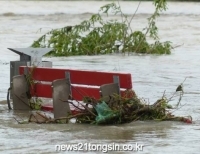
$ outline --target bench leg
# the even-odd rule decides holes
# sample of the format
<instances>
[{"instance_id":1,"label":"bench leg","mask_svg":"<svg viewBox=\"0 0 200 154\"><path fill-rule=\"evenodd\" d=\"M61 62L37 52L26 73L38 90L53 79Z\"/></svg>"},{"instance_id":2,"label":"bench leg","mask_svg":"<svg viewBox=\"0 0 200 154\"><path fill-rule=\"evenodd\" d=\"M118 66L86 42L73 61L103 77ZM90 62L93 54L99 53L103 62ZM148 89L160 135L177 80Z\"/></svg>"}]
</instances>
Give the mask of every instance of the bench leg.
<instances>
[{"instance_id":1,"label":"bench leg","mask_svg":"<svg viewBox=\"0 0 200 154\"><path fill-rule=\"evenodd\" d=\"M53 108L54 116L55 120L57 118L66 117L71 112L70 109L69 103L67 102L69 97L70 91L70 84L69 80L65 79L58 79L60 80L56 80L52 82L53 92Z\"/></svg>"},{"instance_id":2,"label":"bench leg","mask_svg":"<svg viewBox=\"0 0 200 154\"><path fill-rule=\"evenodd\" d=\"M113 78L114 83L106 84L105 84L101 86L100 85L101 96L103 100L103 101L108 102L110 100L110 96L112 96L114 94L120 95L120 88L119 84L120 85L119 81L119 77L114 75Z\"/></svg>"},{"instance_id":3,"label":"bench leg","mask_svg":"<svg viewBox=\"0 0 200 154\"><path fill-rule=\"evenodd\" d=\"M13 109L16 110L30 110L30 106L28 100L27 93L26 95L27 89L27 82L24 76L25 75L18 75L13 77L12 90L13 105Z\"/></svg>"},{"instance_id":4,"label":"bench leg","mask_svg":"<svg viewBox=\"0 0 200 154\"><path fill-rule=\"evenodd\" d=\"M113 83L109 84L105 84L101 86L100 85L101 96L103 100L103 101L108 102L110 99L110 95L111 97L114 93L115 94L119 95L119 87L118 83Z\"/></svg>"}]
</instances>

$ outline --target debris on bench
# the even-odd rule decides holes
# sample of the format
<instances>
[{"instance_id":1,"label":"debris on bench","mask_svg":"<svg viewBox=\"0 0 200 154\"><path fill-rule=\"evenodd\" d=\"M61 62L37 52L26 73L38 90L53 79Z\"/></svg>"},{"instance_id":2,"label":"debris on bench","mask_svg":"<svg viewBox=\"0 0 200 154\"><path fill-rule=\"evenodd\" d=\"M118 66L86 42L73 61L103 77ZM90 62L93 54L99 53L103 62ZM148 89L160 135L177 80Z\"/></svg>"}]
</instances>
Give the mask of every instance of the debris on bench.
<instances>
[{"instance_id":1,"label":"debris on bench","mask_svg":"<svg viewBox=\"0 0 200 154\"><path fill-rule=\"evenodd\" d=\"M87 98L89 99L85 102L86 107L89 103L93 107L90 109L93 113L94 114L89 114L89 112L85 111L83 112L87 112L89 115L85 116L86 115L78 116L77 115L76 121L79 123L83 123L104 124L117 124L128 123L133 121L142 120L140 121L149 120L155 120L164 121L168 120L173 121L180 121L188 123L192 123L192 118L190 117L178 117L171 114L170 110L173 107L168 104L169 100L167 98L163 97L162 98L158 100L152 105L147 104L144 100L140 99L136 96L135 96L131 98L126 98L120 97L116 95L111 98L108 102L100 101L102 100L96 101L92 99Z\"/></svg>"},{"instance_id":2,"label":"debris on bench","mask_svg":"<svg viewBox=\"0 0 200 154\"><path fill-rule=\"evenodd\" d=\"M85 98L82 104L83 108L82 108L77 112L78 113L73 115L69 115L65 117L61 117L56 119L49 118L44 114L42 114L38 112L36 112L40 117L36 120L31 120L29 119L30 122L42 123L67 123L71 119L75 119L77 124L78 123L101 124L120 124L127 123L140 120L143 121L147 120L168 121L178 121L188 123L192 123L192 119L190 116L186 117L181 117L173 115L170 111L173 109L171 105L169 105L169 99L168 99L164 96L160 99L157 100L154 104L150 105L142 99L140 99L135 95L131 98L127 98L121 97L118 95L112 95L109 100L105 102L103 99L97 100L93 98L89 97L85 97ZM76 104L72 104L79 109L76 102ZM40 121L41 117L42 117L44 121ZM69 102L72 103L74 102Z\"/></svg>"}]
</instances>

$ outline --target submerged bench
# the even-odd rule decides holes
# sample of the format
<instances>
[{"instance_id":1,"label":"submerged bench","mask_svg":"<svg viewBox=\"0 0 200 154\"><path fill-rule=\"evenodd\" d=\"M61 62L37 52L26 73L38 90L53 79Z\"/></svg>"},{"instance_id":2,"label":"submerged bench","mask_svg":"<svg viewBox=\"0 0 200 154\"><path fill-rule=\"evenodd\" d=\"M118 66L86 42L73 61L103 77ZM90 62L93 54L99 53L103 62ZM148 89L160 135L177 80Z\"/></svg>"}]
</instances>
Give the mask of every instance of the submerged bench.
<instances>
[{"instance_id":1,"label":"submerged bench","mask_svg":"<svg viewBox=\"0 0 200 154\"><path fill-rule=\"evenodd\" d=\"M37 82L32 88L31 93L32 97L36 97L53 98L53 106L46 105L42 106L42 109L47 110L53 110L55 118L66 116L66 113L73 111L70 108L69 103L67 103L68 99L76 100L78 101L82 101L84 97L91 97L95 99L99 99L102 98L106 100L114 93L121 95L125 95L126 91L132 89L132 79L130 73L106 72L95 71L83 70L65 69L53 68L43 68L45 67L39 68L40 67L33 68L25 66L20 66L19 71L20 75L13 77L13 105L14 109L27 109L28 100L27 95L27 83L26 79L23 75L32 69L33 73L32 76L33 80Z\"/></svg>"}]
</instances>

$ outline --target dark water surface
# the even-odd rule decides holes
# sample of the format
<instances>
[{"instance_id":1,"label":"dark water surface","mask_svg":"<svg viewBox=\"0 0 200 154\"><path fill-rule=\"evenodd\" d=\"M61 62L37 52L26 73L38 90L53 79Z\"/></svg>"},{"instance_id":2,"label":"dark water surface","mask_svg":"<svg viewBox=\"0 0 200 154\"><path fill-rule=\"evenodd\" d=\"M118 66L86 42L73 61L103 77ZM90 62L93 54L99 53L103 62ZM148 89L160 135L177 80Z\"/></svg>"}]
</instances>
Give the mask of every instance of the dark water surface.
<instances>
[{"instance_id":1,"label":"dark water surface","mask_svg":"<svg viewBox=\"0 0 200 154\"><path fill-rule=\"evenodd\" d=\"M54 67L85 69L107 71L113 71L128 72L132 74L133 87L139 97L144 98L151 103L153 103L162 96L166 89L166 96L171 96L179 84L187 77L184 83L184 88L185 94L182 101L183 108L173 112L176 115L186 116L192 115L194 123L190 124L175 122L133 122L129 124L112 126L100 126L73 124L62 125L44 124L27 124L19 125L13 118L13 116L27 118L27 113L20 113L7 110L7 105L1 102L0 105L0 153L55 153L55 144L83 143L116 143L131 144L140 143L144 145L143 153L156 154L168 153L175 154L198 154L200 150L199 143L200 145L200 120L200 103L199 99L200 93L200 51L200 37L200 17L200 3L169 3L167 12L160 17L157 22L159 29L160 38L164 41L169 40L173 42L174 46L181 45L180 47L174 49L171 55L164 56L148 55L133 55L129 56L119 55L84 56L57 58L42 58L53 62ZM83 20L89 18L92 13L96 13L100 6L109 3L105 1L71 2L72 1L62 2L30 1L26 2L20 1L0 1L0 73L0 79L1 83L0 90L0 101L5 100L8 87L9 87L9 62L12 60L19 60L19 56L9 51L7 48L27 47L38 37L51 29L79 23ZM144 28L147 24L146 18L152 13L154 9L151 2L142 2L137 14L131 26L135 30ZM138 2L120 2L121 6L125 13L130 14L134 13L137 6ZM175 105L177 100L170 102ZM120 15L113 18L120 19ZM42 27L42 31L38 30Z\"/></svg>"}]
</instances>

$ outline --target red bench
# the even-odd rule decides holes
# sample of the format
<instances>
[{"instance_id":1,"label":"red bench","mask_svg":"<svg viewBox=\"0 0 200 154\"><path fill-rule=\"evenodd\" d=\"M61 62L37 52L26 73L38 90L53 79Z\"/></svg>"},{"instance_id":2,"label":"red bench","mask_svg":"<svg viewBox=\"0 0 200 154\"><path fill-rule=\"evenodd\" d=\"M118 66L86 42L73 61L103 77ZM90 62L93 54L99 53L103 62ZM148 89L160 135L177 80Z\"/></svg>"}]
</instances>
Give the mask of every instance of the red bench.
<instances>
[{"instance_id":1,"label":"red bench","mask_svg":"<svg viewBox=\"0 0 200 154\"><path fill-rule=\"evenodd\" d=\"M66 79L69 81L70 85L70 93L71 97L75 100L82 101L84 96L92 97L96 99L98 99L102 97L102 93L100 91L102 87L113 83L117 83L117 86L118 84L121 95L125 95L125 91L132 89L132 81L131 74L127 73L107 72L101 72L85 70L64 69L52 68L40 68L38 67L33 69L33 73L32 78L33 76L34 81L39 81L34 85L34 89L32 91L32 96L39 97L52 98L55 96L52 94L58 93L61 97L65 97L64 94L60 95L60 93L63 93L63 89L59 91L59 88L55 91L53 83L58 80L62 80ZM26 69L30 69L32 68L27 68L27 66L21 66L19 70L20 71L20 75L22 75L26 73ZM53 106L45 105L47 106L43 106L41 107L45 110L53 110ZM61 87L63 83L60 83Z\"/></svg>"}]
</instances>

